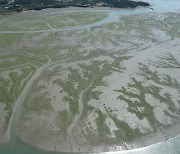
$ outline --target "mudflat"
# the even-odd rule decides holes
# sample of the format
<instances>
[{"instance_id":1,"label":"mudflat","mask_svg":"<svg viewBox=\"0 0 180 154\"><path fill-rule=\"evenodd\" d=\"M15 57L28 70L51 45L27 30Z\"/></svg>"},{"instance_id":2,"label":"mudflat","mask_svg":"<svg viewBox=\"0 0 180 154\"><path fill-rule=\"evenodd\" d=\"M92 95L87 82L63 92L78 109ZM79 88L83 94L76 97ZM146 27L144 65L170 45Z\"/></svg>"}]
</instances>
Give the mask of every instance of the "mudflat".
<instances>
[{"instance_id":1,"label":"mudflat","mask_svg":"<svg viewBox=\"0 0 180 154\"><path fill-rule=\"evenodd\" d=\"M71 152L91 152L124 150L142 147L155 143L166 140L179 134L180 101L180 60L179 56L180 42L179 27L180 17L179 13L166 13L162 14L152 13L145 13L121 16L115 20L98 26L93 26L93 24L105 19L112 15L116 10L106 10L98 12L79 12L59 13L47 10L43 10L44 14L38 12L32 11L25 12L11 16L1 17L0 28L0 52L2 56L0 58L0 87L1 85L0 101L3 108L1 114L1 132L8 133L15 136L16 134L21 141L36 148L50 151ZM10 129L12 120L17 126L17 132ZM85 25L92 25L87 28L82 27Z\"/></svg>"}]
</instances>

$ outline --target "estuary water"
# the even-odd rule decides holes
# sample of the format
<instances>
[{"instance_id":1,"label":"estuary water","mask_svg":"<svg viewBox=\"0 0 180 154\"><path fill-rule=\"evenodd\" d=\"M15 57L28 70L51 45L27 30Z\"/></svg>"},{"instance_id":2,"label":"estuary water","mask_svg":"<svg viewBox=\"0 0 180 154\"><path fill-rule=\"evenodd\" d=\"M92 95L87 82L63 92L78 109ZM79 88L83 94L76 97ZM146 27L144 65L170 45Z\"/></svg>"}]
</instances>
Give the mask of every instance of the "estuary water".
<instances>
[{"instance_id":1,"label":"estuary water","mask_svg":"<svg viewBox=\"0 0 180 154\"><path fill-rule=\"evenodd\" d=\"M180 0L143 0L150 3L153 10L149 8L126 9L122 9L112 10L104 9L107 11L112 12L111 15L99 22L94 23L83 26L79 26L71 28L55 29L51 29L40 31L0 31L0 33L29 33L59 31L63 31L78 30L99 26L106 23L110 22L122 15L127 15L141 13L156 12L160 13L171 12L175 12L180 11ZM17 123L20 115L21 114L16 111L14 116L15 116L12 120L10 131L10 142L7 144L0 144L0 154L56 154L56 152L51 152L35 149L19 141L15 134ZM171 139L143 148L136 149L132 150L117 152L107 152L107 154L113 154L117 153L124 154L180 154L180 135ZM89 11L99 11L97 10L92 10L92 9Z\"/></svg>"}]
</instances>

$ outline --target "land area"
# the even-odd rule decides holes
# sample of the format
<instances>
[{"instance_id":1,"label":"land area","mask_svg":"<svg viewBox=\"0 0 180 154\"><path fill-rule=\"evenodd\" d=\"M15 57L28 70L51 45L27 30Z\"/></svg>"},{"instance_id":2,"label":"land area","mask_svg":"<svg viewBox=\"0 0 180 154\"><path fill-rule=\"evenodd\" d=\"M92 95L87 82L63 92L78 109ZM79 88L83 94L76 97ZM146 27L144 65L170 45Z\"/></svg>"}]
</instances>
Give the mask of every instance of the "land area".
<instances>
[{"instance_id":1,"label":"land area","mask_svg":"<svg viewBox=\"0 0 180 154\"><path fill-rule=\"evenodd\" d=\"M6 14L19 11L32 10L39 10L47 8L57 8L76 7L93 7L97 6L102 7L124 8L134 8L140 6L149 6L149 4L145 2L138 1L124 0L83 0L0 0L0 13L5 14Z\"/></svg>"},{"instance_id":2,"label":"land area","mask_svg":"<svg viewBox=\"0 0 180 154\"><path fill-rule=\"evenodd\" d=\"M93 24L107 18L116 12L115 10L90 11L88 12L83 10L75 11L71 10L63 13L61 9L49 9L40 11L30 11L8 16L0 16L0 128L0 137L1 141L8 142L11 133L12 122L17 120L16 136L23 142L35 148L51 151L70 152L95 152L124 150L142 147L161 141L168 139L179 134L180 128L180 60L179 52L180 46L180 13L167 13L161 14L151 13L147 13L132 15L124 15L111 22L93 27ZM92 25L89 27L82 27L85 25Z\"/></svg>"}]
</instances>

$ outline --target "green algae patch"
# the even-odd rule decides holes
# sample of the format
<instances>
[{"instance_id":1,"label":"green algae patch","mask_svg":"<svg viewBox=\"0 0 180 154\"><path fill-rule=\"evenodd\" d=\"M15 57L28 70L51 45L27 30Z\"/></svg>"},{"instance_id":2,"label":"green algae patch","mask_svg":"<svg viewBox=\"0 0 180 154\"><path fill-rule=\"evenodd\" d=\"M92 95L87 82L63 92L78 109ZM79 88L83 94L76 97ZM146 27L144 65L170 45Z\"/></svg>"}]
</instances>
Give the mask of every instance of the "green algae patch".
<instances>
[{"instance_id":1,"label":"green algae patch","mask_svg":"<svg viewBox=\"0 0 180 154\"><path fill-rule=\"evenodd\" d=\"M0 34L0 48L6 48L16 44L17 43L18 43L23 39L24 35L25 34Z\"/></svg>"}]
</instances>

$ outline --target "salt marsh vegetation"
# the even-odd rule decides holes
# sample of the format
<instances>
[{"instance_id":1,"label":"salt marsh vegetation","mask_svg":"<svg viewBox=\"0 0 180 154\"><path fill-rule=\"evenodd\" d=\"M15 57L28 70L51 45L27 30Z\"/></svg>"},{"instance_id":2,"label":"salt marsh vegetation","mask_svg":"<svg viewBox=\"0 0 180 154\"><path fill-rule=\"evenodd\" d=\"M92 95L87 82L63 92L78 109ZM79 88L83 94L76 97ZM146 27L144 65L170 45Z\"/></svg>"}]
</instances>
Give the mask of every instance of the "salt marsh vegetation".
<instances>
[{"instance_id":1,"label":"salt marsh vegetation","mask_svg":"<svg viewBox=\"0 0 180 154\"><path fill-rule=\"evenodd\" d=\"M178 13L174 14L169 13L156 15L158 14L143 14L123 16L112 22L100 26L83 29L67 31L51 31L37 33L5 34L0 34L0 40L3 40L0 45L0 53L2 53L0 60L0 101L5 107L6 121L1 129L6 131L7 129L16 104L14 104L23 93L25 88L27 92L22 105L22 112L18 122L17 135L21 141L34 147L46 150L55 151L72 152L103 151L116 150L116 146L120 146L122 150L145 146L142 144L134 144L145 142L145 145L153 144L147 138L152 135L158 133L163 133L162 138L157 138L157 142L165 140L167 136L171 137L178 134L170 134L171 130L175 126L179 126L180 108L180 83L179 79L180 73L179 45L178 25L180 19ZM105 18L108 14L100 12L94 13L85 12L87 13L48 14L40 15L32 12L20 14L4 18L0 24L5 26L0 30L40 30L64 28L93 23ZM11 19L17 21L15 25L11 24Z\"/></svg>"}]
</instances>

